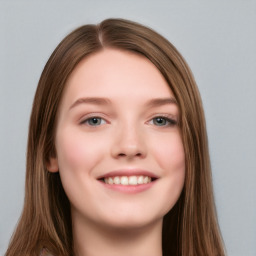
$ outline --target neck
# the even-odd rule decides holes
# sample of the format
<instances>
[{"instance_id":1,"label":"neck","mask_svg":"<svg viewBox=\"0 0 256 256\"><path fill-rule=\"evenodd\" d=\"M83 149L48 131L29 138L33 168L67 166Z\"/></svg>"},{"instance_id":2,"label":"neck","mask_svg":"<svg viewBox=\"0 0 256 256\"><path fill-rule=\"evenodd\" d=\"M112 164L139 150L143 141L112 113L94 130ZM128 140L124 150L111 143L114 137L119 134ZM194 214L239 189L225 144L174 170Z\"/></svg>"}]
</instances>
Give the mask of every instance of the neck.
<instances>
[{"instance_id":1,"label":"neck","mask_svg":"<svg viewBox=\"0 0 256 256\"><path fill-rule=\"evenodd\" d=\"M121 256L119 255L126 256L162 256L162 219L143 227L123 228L103 227L86 221L81 224L81 221L75 221L78 219L73 219L73 234L75 255L78 256Z\"/></svg>"}]
</instances>

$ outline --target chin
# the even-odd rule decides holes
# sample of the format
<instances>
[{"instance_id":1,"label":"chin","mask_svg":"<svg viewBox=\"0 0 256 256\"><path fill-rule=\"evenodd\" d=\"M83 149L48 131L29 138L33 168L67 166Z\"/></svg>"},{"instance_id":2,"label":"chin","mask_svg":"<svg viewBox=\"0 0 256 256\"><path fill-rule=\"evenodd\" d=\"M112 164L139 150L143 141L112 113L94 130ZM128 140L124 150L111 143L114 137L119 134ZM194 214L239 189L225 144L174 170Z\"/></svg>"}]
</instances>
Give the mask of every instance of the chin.
<instances>
[{"instance_id":1,"label":"chin","mask_svg":"<svg viewBox=\"0 0 256 256\"><path fill-rule=\"evenodd\" d=\"M102 224L111 228L118 229L129 230L133 230L140 229L154 225L162 223L163 218L166 212L155 214L154 215L153 210L149 212L147 211L143 211L139 212L134 210L135 211L129 212L127 211L122 213L116 214L114 214L108 218L105 217L102 221Z\"/></svg>"},{"instance_id":2,"label":"chin","mask_svg":"<svg viewBox=\"0 0 256 256\"><path fill-rule=\"evenodd\" d=\"M128 231L134 231L142 229L144 230L145 228L150 227L157 224L162 223L162 218L156 219L152 219L148 221L145 221L145 219L136 218L132 217L134 218L127 218L124 222L123 218L122 220L116 220L112 222L107 222L106 225L107 226L112 229L121 231L123 230L127 232Z\"/></svg>"}]
</instances>

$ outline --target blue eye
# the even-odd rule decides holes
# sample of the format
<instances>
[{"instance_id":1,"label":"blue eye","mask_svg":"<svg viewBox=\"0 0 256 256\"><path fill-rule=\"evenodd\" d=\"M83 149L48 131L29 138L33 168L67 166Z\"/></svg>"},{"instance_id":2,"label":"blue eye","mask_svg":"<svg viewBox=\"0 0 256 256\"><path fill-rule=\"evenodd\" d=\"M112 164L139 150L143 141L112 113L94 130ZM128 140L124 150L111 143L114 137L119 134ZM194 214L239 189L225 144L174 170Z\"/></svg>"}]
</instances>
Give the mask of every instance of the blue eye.
<instances>
[{"instance_id":1,"label":"blue eye","mask_svg":"<svg viewBox=\"0 0 256 256\"><path fill-rule=\"evenodd\" d=\"M107 122L103 119L99 117L92 117L90 118L89 118L81 122L81 124L86 124L90 126L98 126L106 123Z\"/></svg>"},{"instance_id":2,"label":"blue eye","mask_svg":"<svg viewBox=\"0 0 256 256\"><path fill-rule=\"evenodd\" d=\"M153 124L157 126L170 126L175 125L178 123L175 120L160 116L158 117L156 117L152 119Z\"/></svg>"}]
</instances>

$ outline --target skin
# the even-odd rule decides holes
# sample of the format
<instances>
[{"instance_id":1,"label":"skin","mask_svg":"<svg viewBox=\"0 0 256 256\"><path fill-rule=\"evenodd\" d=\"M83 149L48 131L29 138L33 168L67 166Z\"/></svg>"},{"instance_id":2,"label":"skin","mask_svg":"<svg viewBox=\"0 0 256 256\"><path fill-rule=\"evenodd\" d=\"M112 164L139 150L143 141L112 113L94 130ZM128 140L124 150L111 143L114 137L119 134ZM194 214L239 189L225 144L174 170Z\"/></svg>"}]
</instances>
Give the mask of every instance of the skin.
<instances>
[{"instance_id":1,"label":"skin","mask_svg":"<svg viewBox=\"0 0 256 256\"><path fill-rule=\"evenodd\" d=\"M82 61L78 65L69 77L59 109L56 134L56 158L51 158L48 167L49 171L54 172L59 171L64 189L70 201L73 226L74 245L77 256L92 256L96 255L113 256L127 255L140 256L162 256L161 237L163 216L172 208L177 201L184 185L185 169L185 163L184 150L178 125L179 111L172 92L162 75L152 63L144 57L130 52L107 48L91 55ZM148 189L132 192L112 189L97 179L114 170L120 170L126 173L130 171L143 170L153 173L157 178ZM166 99L153 103L148 103L155 99ZM102 97L106 100L97 100ZM93 100L87 98L98 98Z\"/></svg>"}]
</instances>

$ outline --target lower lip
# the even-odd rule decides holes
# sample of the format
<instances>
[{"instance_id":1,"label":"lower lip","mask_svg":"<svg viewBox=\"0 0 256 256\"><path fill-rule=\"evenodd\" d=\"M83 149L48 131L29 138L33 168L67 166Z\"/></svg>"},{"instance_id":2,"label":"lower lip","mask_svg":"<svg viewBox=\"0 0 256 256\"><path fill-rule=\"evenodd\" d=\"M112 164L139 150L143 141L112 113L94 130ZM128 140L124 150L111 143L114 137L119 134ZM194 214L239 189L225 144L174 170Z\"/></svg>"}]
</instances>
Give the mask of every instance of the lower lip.
<instances>
[{"instance_id":1,"label":"lower lip","mask_svg":"<svg viewBox=\"0 0 256 256\"><path fill-rule=\"evenodd\" d=\"M107 184L101 181L100 181L106 188L110 189L124 193L134 194L135 193L139 193L145 191L149 189L153 186L156 181L153 181L149 183L137 185L125 185Z\"/></svg>"}]
</instances>

